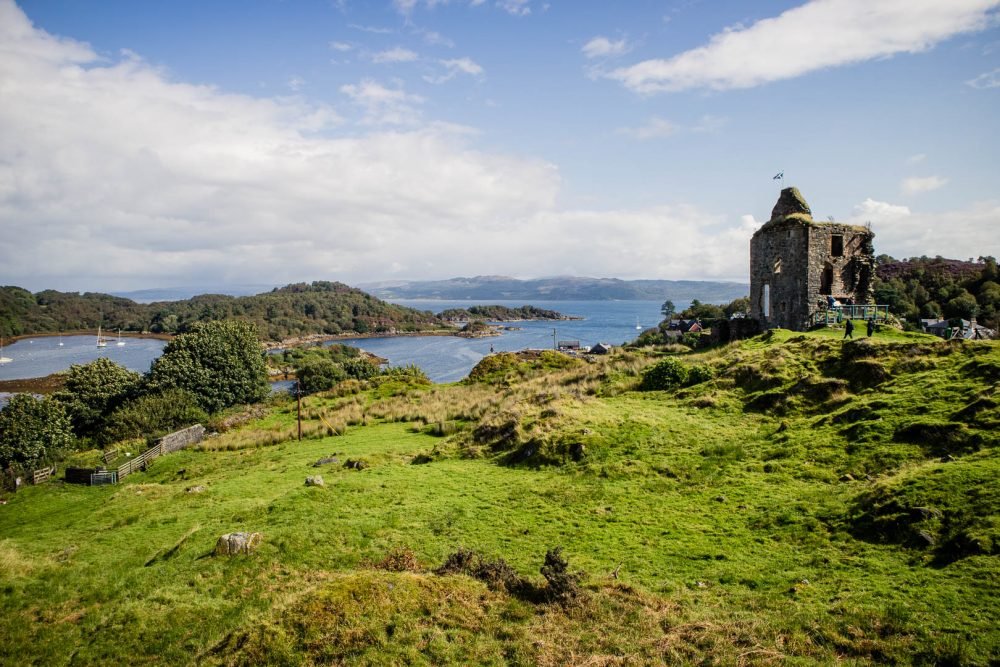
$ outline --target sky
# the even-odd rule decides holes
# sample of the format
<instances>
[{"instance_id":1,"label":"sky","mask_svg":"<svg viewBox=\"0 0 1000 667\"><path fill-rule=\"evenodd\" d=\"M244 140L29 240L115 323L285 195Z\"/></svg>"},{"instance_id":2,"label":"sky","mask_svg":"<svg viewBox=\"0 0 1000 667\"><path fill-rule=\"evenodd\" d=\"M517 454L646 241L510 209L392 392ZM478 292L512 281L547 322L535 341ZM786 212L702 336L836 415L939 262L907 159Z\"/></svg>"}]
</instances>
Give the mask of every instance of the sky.
<instances>
[{"instance_id":1,"label":"sky","mask_svg":"<svg viewBox=\"0 0 1000 667\"><path fill-rule=\"evenodd\" d=\"M348 283L495 275L529 278L559 275L748 281L749 237L768 217L782 186L798 186L818 219L872 224L877 254L974 258L1000 252L1000 0L628 0L213 0L0 0L0 284L40 289L122 291L159 287L336 280Z\"/></svg>"}]
</instances>

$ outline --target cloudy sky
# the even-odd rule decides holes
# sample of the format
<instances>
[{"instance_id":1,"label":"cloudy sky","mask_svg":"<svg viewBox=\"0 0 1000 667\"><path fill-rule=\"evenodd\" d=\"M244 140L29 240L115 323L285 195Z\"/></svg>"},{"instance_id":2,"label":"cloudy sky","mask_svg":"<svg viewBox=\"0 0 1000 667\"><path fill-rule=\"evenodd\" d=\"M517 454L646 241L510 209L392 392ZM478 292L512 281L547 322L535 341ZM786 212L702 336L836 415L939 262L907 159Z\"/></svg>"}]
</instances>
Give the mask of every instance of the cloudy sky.
<instances>
[{"instance_id":1,"label":"cloudy sky","mask_svg":"<svg viewBox=\"0 0 1000 667\"><path fill-rule=\"evenodd\" d=\"M817 218L873 223L877 253L967 258L1000 252L1000 0L802 0L747 3L741 0L255 0L148 0L0 0L0 284L71 290L120 290L187 285L440 278L481 274L747 280L748 238L767 217L780 189L775 173L802 190Z\"/></svg>"}]
</instances>

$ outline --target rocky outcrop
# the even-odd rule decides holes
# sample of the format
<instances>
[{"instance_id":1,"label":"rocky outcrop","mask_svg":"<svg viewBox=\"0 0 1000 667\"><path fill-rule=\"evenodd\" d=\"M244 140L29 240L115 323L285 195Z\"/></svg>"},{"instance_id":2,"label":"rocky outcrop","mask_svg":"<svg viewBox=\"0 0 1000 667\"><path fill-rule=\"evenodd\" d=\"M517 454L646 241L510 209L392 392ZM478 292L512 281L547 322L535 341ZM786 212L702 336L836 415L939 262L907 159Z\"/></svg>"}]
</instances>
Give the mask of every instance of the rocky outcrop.
<instances>
[{"instance_id":1,"label":"rocky outcrop","mask_svg":"<svg viewBox=\"0 0 1000 667\"><path fill-rule=\"evenodd\" d=\"M240 554L250 554L257 550L262 541L262 535L257 532L250 533L242 532L226 534L219 537L214 552L215 556L232 556Z\"/></svg>"}]
</instances>

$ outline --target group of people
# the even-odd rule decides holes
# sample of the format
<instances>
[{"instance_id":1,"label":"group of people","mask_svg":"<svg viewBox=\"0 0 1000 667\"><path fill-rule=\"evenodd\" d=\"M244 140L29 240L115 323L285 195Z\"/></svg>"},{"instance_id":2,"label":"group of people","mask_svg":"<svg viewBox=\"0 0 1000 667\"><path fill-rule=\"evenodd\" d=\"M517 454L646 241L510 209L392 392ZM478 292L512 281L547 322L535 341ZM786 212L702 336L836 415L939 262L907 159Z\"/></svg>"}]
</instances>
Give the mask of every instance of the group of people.
<instances>
[{"instance_id":1,"label":"group of people","mask_svg":"<svg viewBox=\"0 0 1000 667\"><path fill-rule=\"evenodd\" d=\"M853 339L854 324L852 319L848 318L845 321L845 332L844 339ZM867 336L871 337L875 331L876 326L874 317L867 319Z\"/></svg>"}]
</instances>

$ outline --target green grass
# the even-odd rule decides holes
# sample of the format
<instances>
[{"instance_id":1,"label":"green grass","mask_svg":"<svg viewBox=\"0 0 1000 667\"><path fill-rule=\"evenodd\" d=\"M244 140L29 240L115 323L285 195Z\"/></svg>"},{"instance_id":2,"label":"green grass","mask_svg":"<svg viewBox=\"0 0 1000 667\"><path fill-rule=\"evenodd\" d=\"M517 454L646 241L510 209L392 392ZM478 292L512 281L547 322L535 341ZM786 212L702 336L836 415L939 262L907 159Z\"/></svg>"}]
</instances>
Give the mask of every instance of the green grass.
<instances>
[{"instance_id":1,"label":"green grass","mask_svg":"<svg viewBox=\"0 0 1000 667\"><path fill-rule=\"evenodd\" d=\"M83 663L469 664L846 663L989 664L1000 652L1000 502L994 488L1000 467L996 444L999 349L995 344L958 344L899 334L844 346L825 331L807 335L780 332L718 350L685 356L685 363L711 365L715 378L675 392L636 392L642 369L656 362L656 354L621 354L594 364L526 367L479 384L393 388L396 398L381 392L308 398L309 427L335 421L345 434L266 446L261 432L291 432L295 406L282 406L196 450L167 455L116 487L86 488L54 483L21 491L0 509L0 662ZM572 569L584 572L586 596L570 609L511 596L465 576L438 576L431 571L460 546L502 558L538 584L545 551L561 545ZM218 535L238 530L260 531L265 539L255 556L226 559L210 556ZM477 424L516 421L514 436L489 443L475 440ZM386 572L373 566L399 549L411 550L419 566L407 572ZM305 488L304 477L320 473L326 487ZM347 458L369 463L363 471L342 467ZM315 468L311 463L332 454L340 461Z\"/></svg>"}]
</instances>

